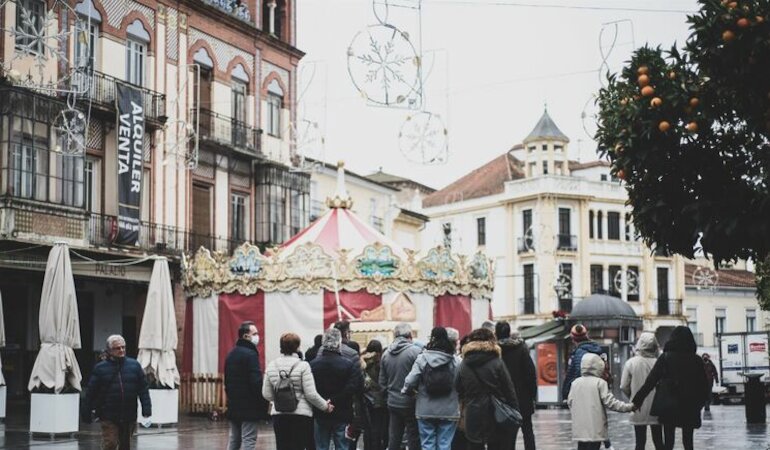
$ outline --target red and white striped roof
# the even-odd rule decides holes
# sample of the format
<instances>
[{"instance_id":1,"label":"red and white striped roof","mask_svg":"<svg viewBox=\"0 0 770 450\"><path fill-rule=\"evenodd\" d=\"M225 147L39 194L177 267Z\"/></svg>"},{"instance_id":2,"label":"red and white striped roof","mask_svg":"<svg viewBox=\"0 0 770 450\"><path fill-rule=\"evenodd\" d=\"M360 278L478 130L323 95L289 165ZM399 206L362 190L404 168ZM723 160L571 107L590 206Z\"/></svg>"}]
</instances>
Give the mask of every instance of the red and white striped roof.
<instances>
[{"instance_id":1,"label":"red and white striped roof","mask_svg":"<svg viewBox=\"0 0 770 450\"><path fill-rule=\"evenodd\" d=\"M296 248L308 243L320 245L329 256L337 258L339 249L347 249L349 257L355 257L361 254L366 246L379 242L382 245L390 247L394 255L406 260L406 253L402 247L363 221L350 209L352 202L345 188L345 180L344 163L339 162L337 172L337 184L334 198L327 199L328 211L313 223L286 242L281 246L283 255L291 255Z\"/></svg>"},{"instance_id":2,"label":"red and white striped roof","mask_svg":"<svg viewBox=\"0 0 770 450\"><path fill-rule=\"evenodd\" d=\"M348 254L352 257L360 255L366 246L379 242L380 244L390 247L394 255L406 260L406 254L402 247L363 221L354 213L347 208L331 207L324 215L282 245L282 255L291 255L296 248L307 243L312 243L321 246L328 255L334 257L338 257L338 250L343 249L348 250Z\"/></svg>"}]
</instances>

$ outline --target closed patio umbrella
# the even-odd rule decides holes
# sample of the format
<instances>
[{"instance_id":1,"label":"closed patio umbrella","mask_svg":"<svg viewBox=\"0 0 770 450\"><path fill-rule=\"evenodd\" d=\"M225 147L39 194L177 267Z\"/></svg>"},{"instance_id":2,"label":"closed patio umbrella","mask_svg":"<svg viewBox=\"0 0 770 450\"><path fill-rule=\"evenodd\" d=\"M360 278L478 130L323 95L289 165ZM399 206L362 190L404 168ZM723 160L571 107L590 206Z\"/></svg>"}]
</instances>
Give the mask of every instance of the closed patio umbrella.
<instances>
[{"instance_id":1,"label":"closed patio umbrella","mask_svg":"<svg viewBox=\"0 0 770 450\"><path fill-rule=\"evenodd\" d=\"M175 352L177 345L177 327L169 269L166 258L160 257L155 260L151 279L149 284L144 314L140 331L138 361L148 375L153 375L159 384L174 389L179 383L180 379L176 364Z\"/></svg>"},{"instance_id":2,"label":"closed patio umbrella","mask_svg":"<svg viewBox=\"0 0 770 450\"><path fill-rule=\"evenodd\" d=\"M28 388L31 391L42 386L53 389L58 395L66 385L80 391L82 376L73 349L81 349L81 342L77 302L68 244L57 242L50 251L47 262L40 303L39 320L39 330L41 347L32 370Z\"/></svg>"}]
</instances>

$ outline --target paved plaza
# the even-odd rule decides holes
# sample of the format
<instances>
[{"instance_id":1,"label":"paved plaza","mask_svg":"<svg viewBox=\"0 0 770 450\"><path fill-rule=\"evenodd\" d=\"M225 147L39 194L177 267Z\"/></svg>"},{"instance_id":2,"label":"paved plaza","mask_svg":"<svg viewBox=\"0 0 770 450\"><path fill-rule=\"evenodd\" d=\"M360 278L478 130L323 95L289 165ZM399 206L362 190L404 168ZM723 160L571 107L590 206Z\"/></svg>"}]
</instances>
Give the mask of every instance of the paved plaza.
<instances>
[{"instance_id":1,"label":"paved plaza","mask_svg":"<svg viewBox=\"0 0 770 450\"><path fill-rule=\"evenodd\" d=\"M770 425L745 425L743 406L713 406L710 417L706 416L703 427L695 433L695 449L734 450L770 450ZM225 449L227 444L227 422L213 422L205 418L184 417L178 427L160 429L140 430L136 442L136 448L165 450L178 449ZM58 439L54 441L38 437L30 439L27 428L26 418L12 413L7 422L0 425L0 448L9 449L95 450L99 448L98 424L85 426L75 439ZM535 429L539 450L562 450L575 448L571 441L570 416L568 410L540 410L535 415ZM633 449L634 440L632 427L628 422L628 415L610 413L610 434L615 450ZM268 423L261 426L257 449L273 449L275 445L272 430ZM523 448L520 441L516 448ZM647 449L653 449L649 441Z\"/></svg>"}]
</instances>

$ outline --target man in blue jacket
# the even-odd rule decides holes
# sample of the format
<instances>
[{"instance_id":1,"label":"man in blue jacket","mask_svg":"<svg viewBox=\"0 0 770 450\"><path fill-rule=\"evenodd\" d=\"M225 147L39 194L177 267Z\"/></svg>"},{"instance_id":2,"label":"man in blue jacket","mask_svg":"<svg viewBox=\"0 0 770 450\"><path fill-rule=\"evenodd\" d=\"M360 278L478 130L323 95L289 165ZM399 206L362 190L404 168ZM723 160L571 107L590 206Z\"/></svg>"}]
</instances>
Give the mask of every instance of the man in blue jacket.
<instances>
[{"instance_id":1,"label":"man in blue jacket","mask_svg":"<svg viewBox=\"0 0 770 450\"><path fill-rule=\"evenodd\" d=\"M142 404L142 416L148 418L152 415L150 398L144 372L138 362L134 359L126 357L126 341L121 335L112 335L107 338L107 357L95 366L86 389L84 414L89 414L94 411L101 422L102 440L102 449L130 450L130 441L136 425L137 413L137 397Z\"/></svg>"},{"instance_id":2,"label":"man in blue jacket","mask_svg":"<svg viewBox=\"0 0 770 450\"><path fill-rule=\"evenodd\" d=\"M227 416L230 422L230 434L228 450L238 450L242 448L252 450L256 447L257 433L257 422L259 418L259 406L261 402L262 376L257 348L259 341L259 336L257 328L253 322L247 321L241 324L238 331L238 339L235 346L226 357L224 370L225 374L225 389L227 397Z\"/></svg>"},{"instance_id":3,"label":"man in blue jacket","mask_svg":"<svg viewBox=\"0 0 770 450\"><path fill-rule=\"evenodd\" d=\"M562 395L565 400L567 399L570 391L572 382L581 376L581 361L583 356L587 353L593 353L599 355L602 353L601 347L595 342L589 339L587 328L581 324L575 324L571 330L571 337L575 347L571 355L568 365L566 376L563 385Z\"/></svg>"}]
</instances>

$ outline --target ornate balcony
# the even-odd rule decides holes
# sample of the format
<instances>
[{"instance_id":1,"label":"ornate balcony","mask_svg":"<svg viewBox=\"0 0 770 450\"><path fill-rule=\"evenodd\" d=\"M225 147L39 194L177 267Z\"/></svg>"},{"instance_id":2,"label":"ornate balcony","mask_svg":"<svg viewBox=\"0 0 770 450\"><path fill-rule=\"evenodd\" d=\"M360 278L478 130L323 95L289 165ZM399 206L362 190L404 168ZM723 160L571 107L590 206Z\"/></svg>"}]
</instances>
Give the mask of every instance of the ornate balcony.
<instances>
[{"instance_id":1,"label":"ornate balcony","mask_svg":"<svg viewBox=\"0 0 770 450\"><path fill-rule=\"evenodd\" d=\"M256 156L261 155L261 140L262 130L251 127L244 122L220 114L207 109L200 109L200 113L199 135L202 144L213 144L216 146L224 146L231 150Z\"/></svg>"}]
</instances>

